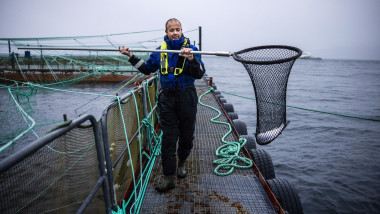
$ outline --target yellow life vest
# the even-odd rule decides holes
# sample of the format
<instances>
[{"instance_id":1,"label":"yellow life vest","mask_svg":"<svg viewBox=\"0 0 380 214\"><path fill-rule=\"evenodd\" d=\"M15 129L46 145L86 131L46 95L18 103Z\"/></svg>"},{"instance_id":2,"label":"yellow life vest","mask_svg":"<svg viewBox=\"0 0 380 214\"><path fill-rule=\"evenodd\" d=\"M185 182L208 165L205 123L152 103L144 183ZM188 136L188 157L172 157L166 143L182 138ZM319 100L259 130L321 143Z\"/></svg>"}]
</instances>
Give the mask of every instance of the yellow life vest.
<instances>
[{"instance_id":1,"label":"yellow life vest","mask_svg":"<svg viewBox=\"0 0 380 214\"><path fill-rule=\"evenodd\" d=\"M160 62L161 68L161 73L162 75L166 75L170 72L169 71L168 54L163 52L162 54L161 52L161 58ZM186 59L186 58L180 55L178 57L176 66L174 70L174 75L176 76L182 73L183 70L185 65ZM161 50L167 50L167 44L164 40L161 45ZM183 46L187 47L189 46L189 42L188 39L183 39L185 40L183 44Z\"/></svg>"}]
</instances>

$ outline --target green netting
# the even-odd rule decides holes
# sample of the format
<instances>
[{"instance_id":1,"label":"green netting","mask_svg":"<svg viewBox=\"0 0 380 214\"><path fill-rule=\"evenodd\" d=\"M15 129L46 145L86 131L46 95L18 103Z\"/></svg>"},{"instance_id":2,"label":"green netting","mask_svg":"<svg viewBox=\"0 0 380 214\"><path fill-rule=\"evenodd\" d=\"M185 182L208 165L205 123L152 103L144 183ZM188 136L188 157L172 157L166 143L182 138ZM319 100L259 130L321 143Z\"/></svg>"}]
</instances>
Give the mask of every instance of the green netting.
<instances>
[{"instance_id":1,"label":"green netting","mask_svg":"<svg viewBox=\"0 0 380 214\"><path fill-rule=\"evenodd\" d=\"M118 107L113 108L109 111L107 125L108 136L110 144L111 158L112 163L114 163L126 146L127 141L129 144L129 151L125 152L121 158L120 162L115 166L113 173L115 190L117 199L122 199L126 189L132 178L132 172L136 169L140 151L141 148L145 148L145 145L139 145L139 138L135 138L133 141L129 142L125 139L126 137L130 138L138 129L138 125L137 121L143 120L141 99L137 99L138 111L136 111L134 97L129 97L121 106L123 118L120 117L121 113ZM136 96L141 96L140 94L136 94Z\"/></svg>"},{"instance_id":2,"label":"green netting","mask_svg":"<svg viewBox=\"0 0 380 214\"><path fill-rule=\"evenodd\" d=\"M142 92L131 93L135 82L142 82L146 77L138 72L128 63L127 58L118 53L53 51L19 51L17 47L93 47L116 48L127 43L129 47L154 48L160 45L162 41L163 29L160 33L156 31L84 37L75 37L0 39L0 121L0 162L50 131L56 130L70 123L70 119L74 119L84 114L91 114L100 120L103 111L112 101L118 103L107 111L107 130L112 164L116 164L112 174L114 178L112 187L115 191L115 197L121 207L123 202L136 213L139 209L150 173L149 169L153 164L160 145L159 135L154 130L158 120L155 110L158 85L156 81L147 85L146 109L153 112L149 118L143 118ZM1 188L1 213L69 213L76 212L95 183L99 175L91 127L82 127L73 130L41 149L7 171L0 174ZM97 213L104 212L104 195L99 189L85 213ZM155 141L151 147L153 154L146 153L145 138ZM134 186L132 195L124 197L125 191L131 182ZM120 102L119 98L130 92L129 98ZM144 168L141 159L147 159L148 163ZM138 168L140 177L134 177L134 173ZM63 123L64 114L68 117L68 122ZM146 59L149 54L141 54L141 58ZM129 140L137 131L137 135L133 140ZM138 129L142 125L143 129Z\"/></svg>"},{"instance_id":3,"label":"green netting","mask_svg":"<svg viewBox=\"0 0 380 214\"><path fill-rule=\"evenodd\" d=\"M85 200L87 196L96 183L99 176L98 165L94 141L94 135L92 126L85 125L74 129L24 159L20 163L13 165L9 170L0 172L0 181L2 185L0 189L1 195L1 213L75 213ZM149 179L150 169L154 163L154 158L145 152L146 148L145 138L148 133L150 139L155 138L157 142L151 147L154 152L153 156L157 156L156 152L160 146L159 137L155 136L154 128L157 122L157 116L155 110L158 88L155 80L150 84L146 84L147 97L146 109L151 113L149 117L143 118L143 91L131 92L128 98L121 100L117 97L115 105L111 105L106 113L107 117L106 125L107 129L101 130L107 132L110 147L103 148L110 151L114 179L109 184L115 191L115 195L118 202L139 208L145 191L146 183ZM86 213L98 213L106 211L103 193L100 188L86 209ZM131 182L135 188L129 198L125 198L125 191ZM153 160L148 164L142 164L143 156ZM71 123L67 122L52 130L57 130ZM134 172L140 175L134 178ZM101 127L101 120L97 126ZM131 140L133 135L138 136ZM128 200L127 204L124 200Z\"/></svg>"},{"instance_id":4,"label":"green netting","mask_svg":"<svg viewBox=\"0 0 380 214\"><path fill-rule=\"evenodd\" d=\"M0 175L1 186L0 189L1 198L0 203L0 213L75 213L86 198L88 194L96 183L99 176L98 164L94 139L93 128L88 126L74 129L69 132L65 135L55 140L14 166L9 170ZM95 197L90 204L87 210L88 213L97 213L104 212L105 209L102 191L98 191Z\"/></svg>"},{"instance_id":5,"label":"green netting","mask_svg":"<svg viewBox=\"0 0 380 214\"><path fill-rule=\"evenodd\" d=\"M5 157L10 152L2 152L6 149L17 150L17 143L21 147L27 142L31 142L62 121L65 113L69 118L74 118L83 114L92 114L98 117L103 109L113 98L106 96L126 93L131 89L134 82L139 82L144 77L128 62L126 57L117 52L71 51L47 51L35 50L27 51L17 49L21 47L59 47L76 48L80 47L93 48L118 48L118 46L127 45L132 48L142 48L153 49L161 44L165 29L125 33L91 36L56 37L42 38L0 38L0 119L7 122L0 125L0 159ZM148 59L149 53L142 53L138 55L144 59ZM197 30L191 30L184 32L186 34ZM12 148L7 148L12 144Z\"/></svg>"}]
</instances>

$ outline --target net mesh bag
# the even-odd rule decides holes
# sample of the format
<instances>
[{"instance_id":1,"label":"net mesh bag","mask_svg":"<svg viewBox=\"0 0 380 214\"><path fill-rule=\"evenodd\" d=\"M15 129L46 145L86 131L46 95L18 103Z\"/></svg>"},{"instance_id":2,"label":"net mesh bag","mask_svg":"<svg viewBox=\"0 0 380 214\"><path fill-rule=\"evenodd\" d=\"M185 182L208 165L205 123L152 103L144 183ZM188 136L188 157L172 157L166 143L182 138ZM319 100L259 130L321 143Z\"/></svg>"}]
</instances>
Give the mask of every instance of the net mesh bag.
<instances>
[{"instance_id":1,"label":"net mesh bag","mask_svg":"<svg viewBox=\"0 0 380 214\"><path fill-rule=\"evenodd\" d=\"M302 53L300 49L288 46L261 46L257 47L246 49L233 54L233 58L243 64L247 71L251 79L254 89L256 98L257 112L256 140L258 144L264 145L269 143L279 136L288 123L286 119L286 93L288 78L292 67L295 61Z\"/></svg>"}]
</instances>

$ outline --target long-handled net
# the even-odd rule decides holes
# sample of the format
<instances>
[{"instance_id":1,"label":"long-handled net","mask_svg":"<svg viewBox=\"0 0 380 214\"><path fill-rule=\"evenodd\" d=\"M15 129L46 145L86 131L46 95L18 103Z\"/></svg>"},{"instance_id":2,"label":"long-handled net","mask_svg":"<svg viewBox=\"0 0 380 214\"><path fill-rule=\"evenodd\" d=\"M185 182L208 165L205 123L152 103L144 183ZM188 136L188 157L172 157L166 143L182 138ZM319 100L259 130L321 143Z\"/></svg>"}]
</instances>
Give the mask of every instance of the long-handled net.
<instances>
[{"instance_id":1,"label":"long-handled net","mask_svg":"<svg viewBox=\"0 0 380 214\"><path fill-rule=\"evenodd\" d=\"M223 56L231 56L237 61L242 63L246 69L251 79L254 89L257 102L257 115L256 138L257 143L263 145L271 142L282 133L288 123L286 119L286 93L288 78L292 67L296 59L303 54L301 50L295 47L278 45L269 45L267 46L260 46L246 49L236 52L231 52L221 51L217 52L203 51L192 51L193 54L197 54ZM61 48L57 47L51 48L35 48L25 47L20 49L64 50L85 51L119 51L116 49L100 49L78 48ZM180 53L179 50L140 49L130 49L131 52L157 52Z\"/></svg>"},{"instance_id":2,"label":"long-handled net","mask_svg":"<svg viewBox=\"0 0 380 214\"><path fill-rule=\"evenodd\" d=\"M302 53L300 49L288 46L261 46L243 50L235 53L232 55L235 60L241 62L246 69L251 79L254 89L256 98L257 112L256 140L258 144L264 145L269 143L279 136L286 126L288 122L286 119L286 93L288 78L292 67L295 61Z\"/></svg>"}]
</instances>

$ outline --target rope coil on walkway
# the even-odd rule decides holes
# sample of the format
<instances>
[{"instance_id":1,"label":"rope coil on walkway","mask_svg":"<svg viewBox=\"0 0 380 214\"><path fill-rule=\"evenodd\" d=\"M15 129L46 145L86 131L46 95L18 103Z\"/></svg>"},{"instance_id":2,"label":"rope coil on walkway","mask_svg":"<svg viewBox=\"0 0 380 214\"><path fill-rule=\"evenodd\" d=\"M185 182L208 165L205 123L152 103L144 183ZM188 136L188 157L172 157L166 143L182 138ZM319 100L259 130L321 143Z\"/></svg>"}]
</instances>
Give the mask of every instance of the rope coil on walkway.
<instances>
[{"instance_id":1,"label":"rope coil on walkway","mask_svg":"<svg viewBox=\"0 0 380 214\"><path fill-rule=\"evenodd\" d=\"M252 167L253 164L251 159L244 157L239 156L240 149L246 144L246 139L240 138L238 142L231 142L224 140L232 131L231 125L228 123L216 120L221 116L221 112L217 109L211 106L205 104L201 102L202 97L215 89L211 86L208 91L207 91L199 97L199 103L203 106L210 108L218 112L217 116L211 119L212 122L227 125L229 128L229 130L221 139L224 145L220 146L216 151L216 155L219 159L212 162L217 165L214 171L215 175L224 176L231 174L235 168L246 169ZM227 172L220 172L221 169ZM243 165L238 163L242 162Z\"/></svg>"}]
</instances>

